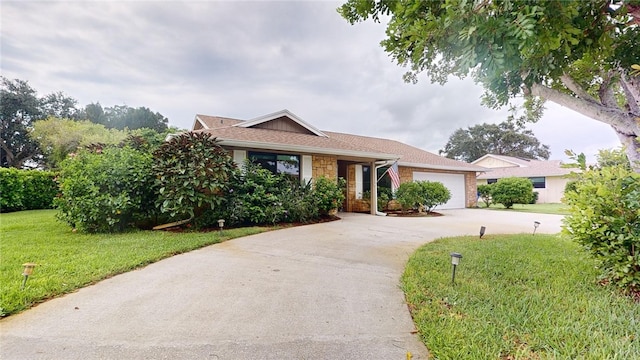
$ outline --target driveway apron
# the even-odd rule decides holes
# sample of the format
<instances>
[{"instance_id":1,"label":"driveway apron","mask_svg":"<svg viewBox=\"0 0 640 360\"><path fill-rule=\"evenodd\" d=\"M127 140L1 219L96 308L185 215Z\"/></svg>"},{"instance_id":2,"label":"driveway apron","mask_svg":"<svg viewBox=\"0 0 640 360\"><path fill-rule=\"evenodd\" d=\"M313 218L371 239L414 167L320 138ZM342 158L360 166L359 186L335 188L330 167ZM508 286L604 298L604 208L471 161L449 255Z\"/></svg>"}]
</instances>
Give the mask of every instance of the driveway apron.
<instances>
[{"instance_id":1,"label":"driveway apron","mask_svg":"<svg viewBox=\"0 0 640 360\"><path fill-rule=\"evenodd\" d=\"M419 246L440 237L467 234L478 234L480 226L486 226L487 234L533 232L533 221L541 222L538 233L558 233L562 216L466 209L442 211L445 216L421 218L378 217L360 214L340 214L342 220L275 231L233 240L169 258L139 270L116 276L68 295L44 303L25 312L0 321L0 359L406 359L409 351L416 359L427 358L427 351L417 335L398 283L408 256Z\"/></svg>"}]
</instances>

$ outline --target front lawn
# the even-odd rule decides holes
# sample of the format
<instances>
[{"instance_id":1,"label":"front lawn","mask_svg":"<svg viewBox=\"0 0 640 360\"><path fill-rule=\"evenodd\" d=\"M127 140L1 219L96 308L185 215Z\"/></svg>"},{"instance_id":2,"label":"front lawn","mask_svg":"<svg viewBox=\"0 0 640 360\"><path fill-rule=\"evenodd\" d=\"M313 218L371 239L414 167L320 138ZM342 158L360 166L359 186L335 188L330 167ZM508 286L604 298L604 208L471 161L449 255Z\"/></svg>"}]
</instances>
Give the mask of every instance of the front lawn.
<instances>
[{"instance_id":1,"label":"front lawn","mask_svg":"<svg viewBox=\"0 0 640 360\"><path fill-rule=\"evenodd\" d=\"M460 237L443 239L424 245L409 260L402 281L407 300L421 337L434 359L640 359L640 304L620 295L615 289L597 284L598 271L594 268L594 263L578 245L563 237L537 234L493 236L480 240L476 237ZM455 276L455 286L451 282L451 252L460 252L463 256Z\"/></svg>"},{"instance_id":2,"label":"front lawn","mask_svg":"<svg viewBox=\"0 0 640 360\"><path fill-rule=\"evenodd\" d=\"M506 209L503 205L499 204L492 204L488 209L495 210L510 211L514 211L536 213L551 214L564 215L568 215L569 212L566 205L561 203L542 203L538 204L514 204L512 209ZM481 200L478 203L479 208L487 209L484 204Z\"/></svg>"},{"instance_id":3,"label":"front lawn","mask_svg":"<svg viewBox=\"0 0 640 360\"><path fill-rule=\"evenodd\" d=\"M70 228L55 219L56 210L37 210L0 214L0 316L5 316L19 312L47 299L67 293L109 277L132 270L171 256L230 239L259 233L269 229L262 227L255 227L224 230L222 234L218 232L195 233L190 232L176 233L160 231L138 231L120 234L89 234L73 233ZM32 262L37 264L33 274L29 278L24 290L20 289L22 282L22 263Z\"/></svg>"}]
</instances>

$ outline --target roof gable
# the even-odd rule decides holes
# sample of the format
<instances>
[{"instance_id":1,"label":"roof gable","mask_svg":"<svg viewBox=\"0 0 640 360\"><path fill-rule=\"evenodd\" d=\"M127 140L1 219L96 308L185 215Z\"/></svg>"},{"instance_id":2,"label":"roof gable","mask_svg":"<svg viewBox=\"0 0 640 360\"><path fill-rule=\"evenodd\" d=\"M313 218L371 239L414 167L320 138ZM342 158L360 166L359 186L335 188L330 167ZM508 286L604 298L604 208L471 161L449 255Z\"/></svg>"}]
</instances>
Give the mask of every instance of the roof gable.
<instances>
[{"instance_id":1,"label":"roof gable","mask_svg":"<svg viewBox=\"0 0 640 360\"><path fill-rule=\"evenodd\" d=\"M328 136L321 131L289 111L285 109L280 111L266 115L244 122L233 125L233 126L245 128L258 128L306 134L314 135L324 137Z\"/></svg>"},{"instance_id":2,"label":"roof gable","mask_svg":"<svg viewBox=\"0 0 640 360\"><path fill-rule=\"evenodd\" d=\"M492 168L513 167L525 167L530 166L532 160L530 159L520 158L502 155L487 154L471 162L471 164L481 165L480 166Z\"/></svg>"}]
</instances>

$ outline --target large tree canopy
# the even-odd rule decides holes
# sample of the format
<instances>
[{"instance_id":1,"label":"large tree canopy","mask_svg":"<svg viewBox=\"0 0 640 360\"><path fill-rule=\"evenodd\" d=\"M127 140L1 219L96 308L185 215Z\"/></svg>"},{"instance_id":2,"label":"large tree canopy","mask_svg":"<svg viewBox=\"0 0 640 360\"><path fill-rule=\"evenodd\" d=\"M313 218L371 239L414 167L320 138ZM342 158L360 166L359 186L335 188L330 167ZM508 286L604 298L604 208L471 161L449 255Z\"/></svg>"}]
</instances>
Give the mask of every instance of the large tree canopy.
<instances>
[{"instance_id":1,"label":"large tree canopy","mask_svg":"<svg viewBox=\"0 0 640 360\"><path fill-rule=\"evenodd\" d=\"M449 138L447 145L439 152L449 158L471 162L487 154L504 155L508 156L547 160L550 155L548 145L542 145L531 130L526 129L521 125L508 121L498 124L490 124L486 123L463 129L457 129Z\"/></svg>"},{"instance_id":2,"label":"large tree canopy","mask_svg":"<svg viewBox=\"0 0 640 360\"><path fill-rule=\"evenodd\" d=\"M26 161L34 159L40 154L38 144L28 136L33 121L41 116L40 101L36 95L36 91L25 81L17 80L12 81L1 76L0 99L0 166L5 167L22 167Z\"/></svg>"},{"instance_id":3,"label":"large tree canopy","mask_svg":"<svg viewBox=\"0 0 640 360\"><path fill-rule=\"evenodd\" d=\"M522 95L538 97L555 102L591 118L610 125L615 130L636 170L640 172L640 119L640 77L631 74L632 66L640 60L640 0L591 0L569 1L505 0L349 0L337 10L352 24L372 18L376 22L383 16L390 16L382 46L398 64L409 68L404 80L416 82L418 73L426 72L433 82L446 83L448 75L463 77L470 75L485 88L484 103L492 107L504 106L511 98Z\"/></svg>"}]
</instances>

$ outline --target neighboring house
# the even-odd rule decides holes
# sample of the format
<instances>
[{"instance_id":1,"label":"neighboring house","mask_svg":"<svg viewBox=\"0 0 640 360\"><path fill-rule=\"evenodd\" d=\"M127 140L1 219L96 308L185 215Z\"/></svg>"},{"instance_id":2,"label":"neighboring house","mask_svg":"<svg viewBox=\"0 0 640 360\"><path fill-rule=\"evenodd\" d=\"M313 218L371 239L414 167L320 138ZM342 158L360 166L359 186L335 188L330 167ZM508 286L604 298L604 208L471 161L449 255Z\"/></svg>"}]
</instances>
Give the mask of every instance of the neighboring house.
<instances>
[{"instance_id":1,"label":"neighboring house","mask_svg":"<svg viewBox=\"0 0 640 360\"><path fill-rule=\"evenodd\" d=\"M451 201L437 208L444 209L474 207L477 201L476 172L487 170L478 166L442 157L394 140L323 131L318 129L287 110L283 110L247 121L214 116L196 115L192 131L208 133L215 137L221 146L231 152L235 162L240 165L247 159L251 159L274 172L285 173L304 182L322 176L334 179L341 177L347 180L347 194L343 210L351 212L377 212L368 204L376 204L377 174L385 170L377 170L398 162L398 170L401 183L416 180L440 181L451 191ZM370 198L362 199L365 194L370 194Z\"/></svg>"},{"instance_id":2,"label":"neighboring house","mask_svg":"<svg viewBox=\"0 0 640 360\"><path fill-rule=\"evenodd\" d=\"M536 160L497 155L488 154L472 162L472 164L492 169L490 171L480 174L477 178L478 184L484 184L497 182L500 178L513 177L527 178L532 181L534 189L538 194L538 203L560 203L564 193L565 186L569 180L567 176L573 169L563 168L561 160Z\"/></svg>"}]
</instances>

